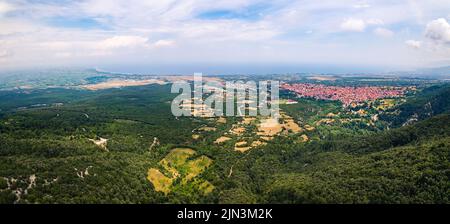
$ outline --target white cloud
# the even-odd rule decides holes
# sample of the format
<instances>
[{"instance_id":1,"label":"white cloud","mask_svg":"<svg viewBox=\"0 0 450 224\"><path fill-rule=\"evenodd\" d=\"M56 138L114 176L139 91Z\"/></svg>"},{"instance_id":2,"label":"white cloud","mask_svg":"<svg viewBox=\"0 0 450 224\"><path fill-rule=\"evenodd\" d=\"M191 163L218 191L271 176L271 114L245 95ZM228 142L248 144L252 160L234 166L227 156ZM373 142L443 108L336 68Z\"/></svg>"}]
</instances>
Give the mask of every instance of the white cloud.
<instances>
[{"instance_id":1,"label":"white cloud","mask_svg":"<svg viewBox=\"0 0 450 224\"><path fill-rule=\"evenodd\" d=\"M379 19L369 19L365 22L369 25L382 25L384 24L383 20Z\"/></svg>"},{"instance_id":2,"label":"white cloud","mask_svg":"<svg viewBox=\"0 0 450 224\"><path fill-rule=\"evenodd\" d=\"M412 40L408 40L404 43L408 46L414 49L420 49L422 45L422 42L420 41Z\"/></svg>"},{"instance_id":3,"label":"white cloud","mask_svg":"<svg viewBox=\"0 0 450 224\"><path fill-rule=\"evenodd\" d=\"M425 34L426 37L430 39L439 43L450 43L450 25L445 18L442 18L434 20L427 24Z\"/></svg>"},{"instance_id":4,"label":"white cloud","mask_svg":"<svg viewBox=\"0 0 450 224\"><path fill-rule=\"evenodd\" d=\"M9 57L12 55L10 51L4 50L0 50L0 58L4 58Z\"/></svg>"},{"instance_id":5,"label":"white cloud","mask_svg":"<svg viewBox=\"0 0 450 224\"><path fill-rule=\"evenodd\" d=\"M383 20L379 19L372 19L374 18L363 20L364 19L359 19L349 18L342 22L340 26L342 30L346 31L361 32L365 31L365 29L369 26L383 25L384 24Z\"/></svg>"},{"instance_id":6,"label":"white cloud","mask_svg":"<svg viewBox=\"0 0 450 224\"><path fill-rule=\"evenodd\" d=\"M149 39L145 37L137 36L115 36L110 38L109 38L102 41L98 43L96 47L99 49L104 50L109 50L123 48L144 47L149 47L148 43Z\"/></svg>"},{"instance_id":7,"label":"white cloud","mask_svg":"<svg viewBox=\"0 0 450 224\"><path fill-rule=\"evenodd\" d=\"M366 24L364 20L358 19L353 19L351 18L346 20L340 25L341 29L347 31L362 32L365 30L366 26Z\"/></svg>"},{"instance_id":8,"label":"white cloud","mask_svg":"<svg viewBox=\"0 0 450 224\"><path fill-rule=\"evenodd\" d=\"M394 35L394 32L388 29L384 28L377 28L372 32L378 36L386 38L391 37Z\"/></svg>"},{"instance_id":9,"label":"white cloud","mask_svg":"<svg viewBox=\"0 0 450 224\"><path fill-rule=\"evenodd\" d=\"M353 8L359 9L366 8L370 8L371 6L371 5L366 3L363 3L359 4L355 4L354 3Z\"/></svg>"},{"instance_id":10,"label":"white cloud","mask_svg":"<svg viewBox=\"0 0 450 224\"><path fill-rule=\"evenodd\" d=\"M36 31L39 27L38 25L34 25L31 23L18 20L13 20L4 18L0 18L0 35L10 35L20 33L24 33Z\"/></svg>"},{"instance_id":11,"label":"white cloud","mask_svg":"<svg viewBox=\"0 0 450 224\"><path fill-rule=\"evenodd\" d=\"M175 41L171 40L160 40L156 41L153 45L153 46L158 48L161 47L170 47L175 45Z\"/></svg>"},{"instance_id":12,"label":"white cloud","mask_svg":"<svg viewBox=\"0 0 450 224\"><path fill-rule=\"evenodd\" d=\"M14 10L15 10L15 8L12 4L2 1L0 1L0 17L4 14L5 14Z\"/></svg>"},{"instance_id":13,"label":"white cloud","mask_svg":"<svg viewBox=\"0 0 450 224\"><path fill-rule=\"evenodd\" d=\"M0 0L0 41L7 40L0 48L15 53L10 57L2 59L17 67L32 63L65 65L61 58L68 58L72 61L78 60L81 64L122 62L125 58L131 61L183 63L187 61L212 62L220 62L225 61L257 63L261 61L269 62L322 63L326 62L350 64L356 63L361 56L369 57L367 62L408 64L410 58L416 57L423 52L418 50L413 54L405 48L405 44L396 38L383 39L372 36L389 37L395 36L404 40L412 39L408 46L431 51L427 60L434 60L439 52L432 47L443 49L443 45L437 45L429 42L444 43L447 35L445 30L449 21L448 0L429 0L425 1L407 0L392 1L352 0L294 0L290 1L282 0L269 1L263 0L217 0L213 1L197 0L161 0L157 1L127 0L38 1L28 0ZM429 27L426 39L422 40L426 26L422 21L429 21L442 17L448 20ZM203 13L230 12L230 18L210 18L198 17ZM342 31L360 32L352 37L352 42L348 43L348 34L336 34ZM79 20L93 21L93 27L85 28L83 23L78 24ZM449 51L440 50L442 57L450 58ZM343 57L342 52L353 52L353 55L347 54ZM321 46L320 51L310 46ZM297 52L304 52L304 57L299 56ZM10 3L5 8L6 2L14 3L12 8ZM272 51L262 51L263 47ZM391 58L385 56L388 51ZM260 5L262 10L258 12Z\"/></svg>"},{"instance_id":14,"label":"white cloud","mask_svg":"<svg viewBox=\"0 0 450 224\"><path fill-rule=\"evenodd\" d=\"M55 41L51 42L44 42L39 45L40 47L45 48L49 50L68 50L76 46L75 45L73 42L59 41Z\"/></svg>"},{"instance_id":15,"label":"white cloud","mask_svg":"<svg viewBox=\"0 0 450 224\"><path fill-rule=\"evenodd\" d=\"M57 52L56 54L55 52L55 57L60 58L69 58L73 56L73 53L69 52Z\"/></svg>"}]
</instances>

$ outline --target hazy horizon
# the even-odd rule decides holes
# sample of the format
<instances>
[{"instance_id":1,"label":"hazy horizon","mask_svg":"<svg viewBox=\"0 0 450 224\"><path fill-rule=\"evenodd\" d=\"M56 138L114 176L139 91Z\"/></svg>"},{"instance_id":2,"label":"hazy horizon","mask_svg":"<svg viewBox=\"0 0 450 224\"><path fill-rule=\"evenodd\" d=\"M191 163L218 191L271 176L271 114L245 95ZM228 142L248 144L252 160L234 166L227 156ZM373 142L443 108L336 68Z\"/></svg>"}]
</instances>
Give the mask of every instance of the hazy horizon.
<instances>
[{"instance_id":1,"label":"hazy horizon","mask_svg":"<svg viewBox=\"0 0 450 224\"><path fill-rule=\"evenodd\" d=\"M120 65L98 66L54 66L50 67L46 66L39 66L19 69L15 68L4 70L0 70L0 75L4 74L22 72L36 72L60 70L62 71L87 70L96 70L100 72L128 74L151 75L187 75L197 73L202 73L205 75L235 75L239 74L254 75L283 74L310 74L349 75L355 74L366 75L380 75L401 72L405 72L410 70L395 70L396 68L364 67L337 65L310 65L274 64L186 64L179 64L177 65L142 65L124 66ZM418 70L411 70L413 72Z\"/></svg>"}]
</instances>

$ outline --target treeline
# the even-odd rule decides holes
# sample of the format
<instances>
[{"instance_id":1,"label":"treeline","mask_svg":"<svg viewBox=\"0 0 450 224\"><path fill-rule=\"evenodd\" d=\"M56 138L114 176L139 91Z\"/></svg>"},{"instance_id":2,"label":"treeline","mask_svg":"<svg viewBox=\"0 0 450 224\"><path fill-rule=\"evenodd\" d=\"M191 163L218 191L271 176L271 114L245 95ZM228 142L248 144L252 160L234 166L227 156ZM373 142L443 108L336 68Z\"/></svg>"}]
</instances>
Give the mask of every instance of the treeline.
<instances>
[{"instance_id":1,"label":"treeline","mask_svg":"<svg viewBox=\"0 0 450 224\"><path fill-rule=\"evenodd\" d=\"M319 139L306 143L301 143L294 138L277 138L266 146L251 150L245 154L234 152L232 146L220 146L211 143L232 127L230 122L211 133L202 133L199 140L192 140L192 130L206 124L212 126L217 123L203 119L173 118L170 113L170 96L167 86L157 86L153 88L141 87L101 91L87 95L78 95L79 99L59 108L44 108L5 113L0 121L0 203L255 203L449 203L450 191L450 126L450 116L446 111L450 103L445 97L449 88L440 86L427 89L418 95L418 100L395 109L400 111L401 118L389 122L401 124L409 118L410 113L420 113L422 107L430 102L434 113L419 118L417 123L383 132L364 132L348 131L344 133L339 129L329 129L334 137ZM183 187L166 196L155 191L146 177L149 168L158 166L158 162L173 148L180 146L190 146L200 155L205 155L214 160L213 164L198 177L215 185L215 190L206 196L194 188ZM318 112L325 113L337 106L326 102L315 103L305 100L302 104L292 106L293 113L299 109L298 117L314 117ZM88 139L98 137L107 138L109 152L103 151ZM18 198L14 193L29 186L32 174L36 175L36 186ZM160 146L149 150L155 136L159 139ZM402 115L402 107L409 111Z\"/></svg>"},{"instance_id":2,"label":"treeline","mask_svg":"<svg viewBox=\"0 0 450 224\"><path fill-rule=\"evenodd\" d=\"M388 149L418 142L423 140L444 138L450 136L450 128L448 124L450 123L450 114L442 114L418 123L415 125L407 126L366 136L358 136L336 140L311 143L310 148L321 151L334 151L339 150L359 154L363 153L380 151Z\"/></svg>"},{"instance_id":3,"label":"treeline","mask_svg":"<svg viewBox=\"0 0 450 224\"><path fill-rule=\"evenodd\" d=\"M414 123L414 122L426 119L439 114L446 113L450 113L450 98L448 97L450 94L450 84L442 84L440 85L435 85L424 89L414 96L410 96L407 101L407 102L400 105L389 110L385 113L381 114L380 119L390 123L390 126L394 128Z\"/></svg>"},{"instance_id":4,"label":"treeline","mask_svg":"<svg viewBox=\"0 0 450 224\"><path fill-rule=\"evenodd\" d=\"M450 162L450 133L447 127L449 116L447 115L420 122L416 125L380 134L372 137L356 138L332 142L313 143L304 145L294 144L280 140L279 144L269 146L263 150L255 151L246 158L244 162L235 167L233 177L226 181L224 185L224 193L217 201L221 202L264 203L450 203L450 184L449 180ZM425 137L411 137L415 134L428 132ZM428 129L420 131L424 126Z\"/></svg>"}]
</instances>

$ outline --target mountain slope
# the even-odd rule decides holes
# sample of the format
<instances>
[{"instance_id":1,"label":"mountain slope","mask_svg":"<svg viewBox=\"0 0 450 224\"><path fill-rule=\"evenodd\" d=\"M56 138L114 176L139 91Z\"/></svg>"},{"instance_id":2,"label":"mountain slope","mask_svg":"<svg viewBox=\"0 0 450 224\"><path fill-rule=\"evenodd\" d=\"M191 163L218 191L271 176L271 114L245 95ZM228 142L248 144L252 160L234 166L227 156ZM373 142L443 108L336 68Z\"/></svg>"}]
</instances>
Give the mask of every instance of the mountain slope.
<instances>
[{"instance_id":1,"label":"mountain slope","mask_svg":"<svg viewBox=\"0 0 450 224\"><path fill-rule=\"evenodd\" d=\"M268 203L450 203L450 184L449 180L450 170L449 158L450 138L448 137L443 139L426 141L418 145L412 145L392 148L388 150L357 156L339 152L330 152L317 155L319 161L302 172L288 173L282 173L275 175L266 188L265 195Z\"/></svg>"},{"instance_id":2,"label":"mountain slope","mask_svg":"<svg viewBox=\"0 0 450 224\"><path fill-rule=\"evenodd\" d=\"M450 98L448 97L450 94L450 85L446 84L447 85L441 85L429 87L425 89L420 92L415 96L410 97L407 102L403 104L388 111L379 117L381 119L391 124L390 127L397 127L409 125L421 120L440 114L445 113L450 111Z\"/></svg>"}]
</instances>

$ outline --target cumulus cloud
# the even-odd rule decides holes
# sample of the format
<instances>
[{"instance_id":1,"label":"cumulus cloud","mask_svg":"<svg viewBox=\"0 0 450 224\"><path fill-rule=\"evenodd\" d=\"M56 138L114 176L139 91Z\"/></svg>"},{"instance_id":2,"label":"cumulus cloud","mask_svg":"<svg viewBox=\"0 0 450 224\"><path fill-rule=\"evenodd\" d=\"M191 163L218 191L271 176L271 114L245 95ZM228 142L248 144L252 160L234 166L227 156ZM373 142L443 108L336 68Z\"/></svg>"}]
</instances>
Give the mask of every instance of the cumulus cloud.
<instances>
[{"instance_id":1,"label":"cumulus cloud","mask_svg":"<svg viewBox=\"0 0 450 224\"><path fill-rule=\"evenodd\" d=\"M379 19L373 19L375 18L369 19L364 19L366 20L360 19L350 18L343 21L340 26L342 30L346 31L361 32L365 31L366 28L370 26L377 26L384 25L384 24L383 20Z\"/></svg>"},{"instance_id":2,"label":"cumulus cloud","mask_svg":"<svg viewBox=\"0 0 450 224\"><path fill-rule=\"evenodd\" d=\"M54 54L55 57L60 58L69 58L73 56L73 53L69 52L58 52Z\"/></svg>"},{"instance_id":3,"label":"cumulus cloud","mask_svg":"<svg viewBox=\"0 0 450 224\"><path fill-rule=\"evenodd\" d=\"M377 28L373 31L375 35L386 38L391 37L394 35L394 32L388 29L384 28Z\"/></svg>"},{"instance_id":4,"label":"cumulus cloud","mask_svg":"<svg viewBox=\"0 0 450 224\"><path fill-rule=\"evenodd\" d=\"M434 20L427 24L425 34L426 37L436 42L441 43L450 43L450 25L445 18L442 18Z\"/></svg>"},{"instance_id":5,"label":"cumulus cloud","mask_svg":"<svg viewBox=\"0 0 450 224\"><path fill-rule=\"evenodd\" d=\"M0 18L0 35L10 35L22 33L31 32L35 31L39 29L39 26L31 23L30 22L18 21L5 18Z\"/></svg>"},{"instance_id":6,"label":"cumulus cloud","mask_svg":"<svg viewBox=\"0 0 450 224\"><path fill-rule=\"evenodd\" d=\"M366 24L371 25L383 25L384 23L384 21L380 19L368 19L366 22Z\"/></svg>"},{"instance_id":7,"label":"cumulus cloud","mask_svg":"<svg viewBox=\"0 0 450 224\"><path fill-rule=\"evenodd\" d=\"M4 50L0 50L0 58L4 58L9 57L13 54L9 51L5 50Z\"/></svg>"},{"instance_id":8,"label":"cumulus cloud","mask_svg":"<svg viewBox=\"0 0 450 224\"><path fill-rule=\"evenodd\" d=\"M15 8L12 4L2 1L0 1L0 17L4 14L5 14L14 10Z\"/></svg>"},{"instance_id":9,"label":"cumulus cloud","mask_svg":"<svg viewBox=\"0 0 450 224\"><path fill-rule=\"evenodd\" d=\"M51 42L43 42L38 45L41 47L50 50L68 50L74 47L77 47L75 43L73 42L57 41L53 41Z\"/></svg>"},{"instance_id":10,"label":"cumulus cloud","mask_svg":"<svg viewBox=\"0 0 450 224\"><path fill-rule=\"evenodd\" d=\"M175 45L175 41L171 40L160 40L156 41L153 45L153 46L158 48L163 47L170 47Z\"/></svg>"},{"instance_id":11,"label":"cumulus cloud","mask_svg":"<svg viewBox=\"0 0 450 224\"><path fill-rule=\"evenodd\" d=\"M351 19L347 19L342 23L341 24L341 29L346 31L363 32L366 28L366 22L363 20L359 19L355 19L349 18Z\"/></svg>"},{"instance_id":12,"label":"cumulus cloud","mask_svg":"<svg viewBox=\"0 0 450 224\"><path fill-rule=\"evenodd\" d=\"M74 40L60 41L53 41L43 42L38 45L37 46L39 50L44 49L49 53L54 52L53 55L58 58L81 57L86 56L88 57L93 56L97 57L112 56L115 54L120 55L127 52L132 53L138 51L144 52L153 50L159 48L170 47L175 45L175 41L163 39L153 42L148 38L141 36L121 36L120 35L98 40L78 41Z\"/></svg>"},{"instance_id":13,"label":"cumulus cloud","mask_svg":"<svg viewBox=\"0 0 450 224\"><path fill-rule=\"evenodd\" d=\"M408 40L404 43L408 46L414 49L420 49L422 45L422 42L421 41L413 40Z\"/></svg>"},{"instance_id":14,"label":"cumulus cloud","mask_svg":"<svg viewBox=\"0 0 450 224\"><path fill-rule=\"evenodd\" d=\"M366 3L361 3L359 4L354 4L353 7L354 8L358 9L369 8L371 7L371 5Z\"/></svg>"}]
</instances>

